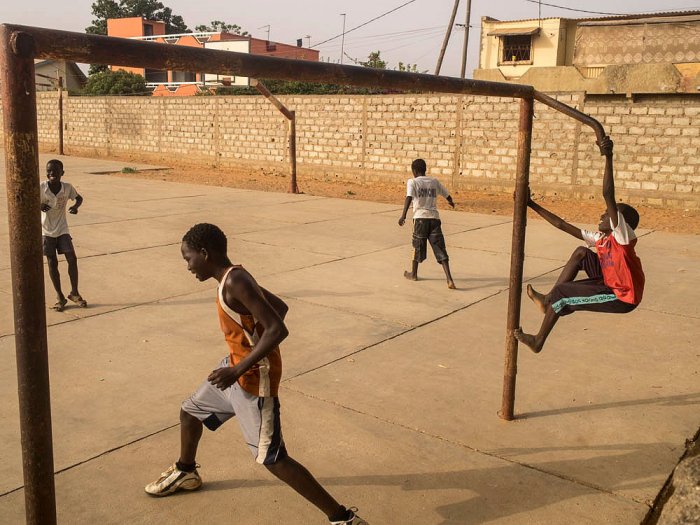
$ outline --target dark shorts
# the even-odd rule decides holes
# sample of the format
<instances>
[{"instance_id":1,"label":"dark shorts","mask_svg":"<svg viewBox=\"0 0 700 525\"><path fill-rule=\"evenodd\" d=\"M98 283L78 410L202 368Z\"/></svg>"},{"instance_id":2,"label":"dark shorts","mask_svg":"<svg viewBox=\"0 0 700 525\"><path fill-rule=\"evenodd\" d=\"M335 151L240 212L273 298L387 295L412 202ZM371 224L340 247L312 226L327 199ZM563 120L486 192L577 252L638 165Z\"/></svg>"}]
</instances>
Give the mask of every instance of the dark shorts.
<instances>
[{"instance_id":1,"label":"dark shorts","mask_svg":"<svg viewBox=\"0 0 700 525\"><path fill-rule=\"evenodd\" d=\"M427 256L427 244L429 241L438 263L442 263L449 260L446 250L445 240L441 228L441 221L438 219L414 219L414 228L412 240L412 245L414 249L414 261L423 262Z\"/></svg>"},{"instance_id":2,"label":"dark shorts","mask_svg":"<svg viewBox=\"0 0 700 525\"><path fill-rule=\"evenodd\" d=\"M558 316L567 315L576 311L589 311L609 313L628 313L635 309L636 305L620 301L612 290L605 285L599 260L597 254L589 249L579 265L579 270L587 273L588 279L568 282L555 285L549 295L551 307Z\"/></svg>"},{"instance_id":3,"label":"dark shorts","mask_svg":"<svg viewBox=\"0 0 700 525\"><path fill-rule=\"evenodd\" d=\"M71 236L68 234L64 234L56 237L43 236L43 254L46 256L53 256L57 253L60 254L73 253L75 252Z\"/></svg>"}]
</instances>

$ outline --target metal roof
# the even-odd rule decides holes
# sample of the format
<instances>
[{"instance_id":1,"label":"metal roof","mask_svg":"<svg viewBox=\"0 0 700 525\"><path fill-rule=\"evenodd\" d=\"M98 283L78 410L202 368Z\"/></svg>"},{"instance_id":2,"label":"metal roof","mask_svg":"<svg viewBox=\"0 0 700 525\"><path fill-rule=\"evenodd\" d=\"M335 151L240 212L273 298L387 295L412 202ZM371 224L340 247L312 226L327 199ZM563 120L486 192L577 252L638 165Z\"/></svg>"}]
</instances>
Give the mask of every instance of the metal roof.
<instances>
[{"instance_id":1,"label":"metal roof","mask_svg":"<svg viewBox=\"0 0 700 525\"><path fill-rule=\"evenodd\" d=\"M493 22L497 23L501 22L505 23L520 22L537 22L541 20L561 20L584 21L628 20L664 17L696 16L700 15L700 10L694 10L690 11L675 11L631 14L595 17L576 18L562 17L552 17L534 18L514 20L500 20L487 16L482 17L482 21L491 23Z\"/></svg>"}]
</instances>

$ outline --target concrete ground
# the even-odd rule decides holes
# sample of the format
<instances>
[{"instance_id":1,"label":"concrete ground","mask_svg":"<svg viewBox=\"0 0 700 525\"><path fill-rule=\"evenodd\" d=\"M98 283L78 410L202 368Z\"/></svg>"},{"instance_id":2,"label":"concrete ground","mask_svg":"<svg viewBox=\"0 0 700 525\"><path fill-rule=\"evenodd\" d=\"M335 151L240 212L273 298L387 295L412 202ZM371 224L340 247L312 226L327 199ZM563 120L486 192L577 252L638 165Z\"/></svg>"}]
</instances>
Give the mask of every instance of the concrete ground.
<instances>
[{"instance_id":1,"label":"concrete ground","mask_svg":"<svg viewBox=\"0 0 700 525\"><path fill-rule=\"evenodd\" d=\"M201 491L157 500L146 496L142 488L178 457L178 406L226 353L214 306L214 282L199 283L187 271L178 251L182 235L194 222L215 222L228 234L232 259L245 265L263 285L289 302L289 337L282 347L285 370L281 391L285 440L292 455L306 465L343 504L357 506L370 524L577 523L637 524L641 521L699 425L700 385L700 237L644 231L638 246L648 280L643 305L628 316L581 314L561 320L540 356L520 350L515 422L506 423L497 417L501 397L511 222L507 217L441 212L458 291L449 291L432 256L421 266L419 283L401 277L411 258L410 226L397 227L401 203L395 205L120 178L90 173L121 169L122 163L65 157L67 178L86 198L78 216L68 216L79 259L81 290L91 306L48 313L55 465L59 522L72 524L171 523L325 523L319 512L253 462L234 422L204 436L198 458L205 484ZM12 318L6 203L3 191L0 210L0 508L1 523L23 523L24 503ZM524 279L546 289L578 242L534 219L528 225ZM535 330L542 317L525 297L522 323L527 331ZM47 305L55 301L47 281Z\"/></svg>"}]
</instances>

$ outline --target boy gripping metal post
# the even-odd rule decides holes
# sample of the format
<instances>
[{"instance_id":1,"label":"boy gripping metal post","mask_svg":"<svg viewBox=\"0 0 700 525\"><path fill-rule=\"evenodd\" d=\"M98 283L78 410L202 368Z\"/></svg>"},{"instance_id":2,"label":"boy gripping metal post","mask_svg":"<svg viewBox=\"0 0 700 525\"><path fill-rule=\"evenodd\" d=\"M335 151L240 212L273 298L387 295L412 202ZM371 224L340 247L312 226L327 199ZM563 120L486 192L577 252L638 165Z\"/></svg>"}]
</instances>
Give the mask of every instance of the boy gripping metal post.
<instances>
[{"instance_id":1,"label":"boy gripping metal post","mask_svg":"<svg viewBox=\"0 0 700 525\"><path fill-rule=\"evenodd\" d=\"M537 335L524 333L521 328L514 330L514 336L534 352L539 353L552 329L560 317L578 311L591 311L609 313L628 313L635 309L642 299L645 280L640 259L635 252L637 238L634 231L639 224L639 214L633 207L615 200L613 172L613 142L606 136L599 144L602 154L606 157L603 184L603 195L607 209L601 216L597 232L580 229L565 221L528 198L528 206L558 229L586 242L588 247L581 246L573 252L552 289L546 294L538 292L528 283L527 294L545 316ZM589 278L575 281L579 271L584 271Z\"/></svg>"}]
</instances>

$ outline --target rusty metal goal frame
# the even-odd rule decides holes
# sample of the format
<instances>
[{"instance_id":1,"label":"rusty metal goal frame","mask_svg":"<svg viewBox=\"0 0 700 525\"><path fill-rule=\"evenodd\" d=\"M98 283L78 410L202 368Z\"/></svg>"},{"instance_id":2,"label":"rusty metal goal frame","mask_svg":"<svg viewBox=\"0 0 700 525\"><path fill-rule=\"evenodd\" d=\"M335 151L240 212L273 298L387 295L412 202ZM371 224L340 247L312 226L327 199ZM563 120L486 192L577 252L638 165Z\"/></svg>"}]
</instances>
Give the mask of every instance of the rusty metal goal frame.
<instances>
[{"instance_id":1,"label":"rusty metal goal frame","mask_svg":"<svg viewBox=\"0 0 700 525\"><path fill-rule=\"evenodd\" d=\"M53 59L169 70L198 71L230 75L389 88L417 92L447 93L519 98L520 106L512 240L502 406L499 416L507 421L513 419L518 343L512 331L519 326L534 100L538 101L593 128L599 143L605 135L602 125L591 117L525 85L481 81L325 63L286 59L125 39L9 24L0 26L0 81L3 106L9 231L20 422L23 460L26 520L30 524L52 525L56 522L54 477L43 265L40 217L38 145L34 58Z\"/></svg>"}]
</instances>

